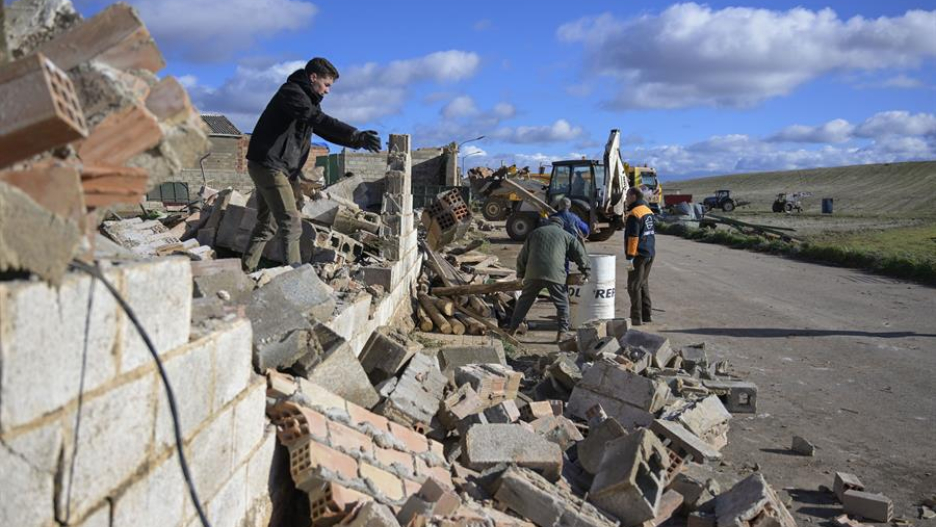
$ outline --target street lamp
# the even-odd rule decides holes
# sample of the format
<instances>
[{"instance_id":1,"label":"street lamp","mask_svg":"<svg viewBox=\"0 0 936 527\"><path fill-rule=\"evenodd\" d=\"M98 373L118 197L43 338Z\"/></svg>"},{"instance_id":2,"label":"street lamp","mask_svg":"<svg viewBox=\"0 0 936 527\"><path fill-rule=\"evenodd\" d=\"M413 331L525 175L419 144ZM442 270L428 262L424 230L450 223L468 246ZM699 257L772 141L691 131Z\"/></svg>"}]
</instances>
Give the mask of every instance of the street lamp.
<instances>
[{"instance_id":1,"label":"street lamp","mask_svg":"<svg viewBox=\"0 0 936 527\"><path fill-rule=\"evenodd\" d=\"M466 140L461 142L457 144L457 150L460 151L462 145L466 144L466 143L480 140L485 138L486 136L485 135L481 135L481 136L471 139Z\"/></svg>"},{"instance_id":2,"label":"street lamp","mask_svg":"<svg viewBox=\"0 0 936 527\"><path fill-rule=\"evenodd\" d=\"M463 169L462 170L463 176L465 172L465 167L464 162L467 157L470 157L476 155L481 155L484 153L482 152L472 152L474 153L467 154L461 157L461 162L459 166Z\"/></svg>"}]
</instances>

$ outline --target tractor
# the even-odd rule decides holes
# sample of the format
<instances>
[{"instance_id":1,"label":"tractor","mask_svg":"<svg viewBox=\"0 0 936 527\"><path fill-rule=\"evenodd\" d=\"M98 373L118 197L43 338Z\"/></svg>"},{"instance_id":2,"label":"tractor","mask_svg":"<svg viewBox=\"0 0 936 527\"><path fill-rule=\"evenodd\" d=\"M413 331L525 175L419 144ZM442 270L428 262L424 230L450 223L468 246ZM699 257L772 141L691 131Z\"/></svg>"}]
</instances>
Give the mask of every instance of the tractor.
<instances>
[{"instance_id":1,"label":"tractor","mask_svg":"<svg viewBox=\"0 0 936 527\"><path fill-rule=\"evenodd\" d=\"M787 213L792 213L794 210L799 213L803 212L803 208L802 199L811 196L811 192L795 192L793 193L779 193L772 205L772 211L776 213L784 212Z\"/></svg>"},{"instance_id":2,"label":"tractor","mask_svg":"<svg viewBox=\"0 0 936 527\"><path fill-rule=\"evenodd\" d=\"M549 183L545 188L545 195L533 192L523 192L525 198L507 219L506 230L511 239L522 242L532 230L536 228L541 218L555 211L553 207L561 198L568 198L572 201L571 211L584 220L592 229L588 241L600 241L607 240L624 225L625 207L625 194L629 186L625 165L620 153L620 130L611 131L602 160L570 160L553 162Z\"/></svg>"},{"instance_id":3,"label":"tractor","mask_svg":"<svg viewBox=\"0 0 936 527\"><path fill-rule=\"evenodd\" d=\"M718 208L725 212L730 212L734 210L736 206L735 201L730 196L730 190L717 190L714 196L705 197L702 204L705 211L707 212L713 209Z\"/></svg>"}]
</instances>

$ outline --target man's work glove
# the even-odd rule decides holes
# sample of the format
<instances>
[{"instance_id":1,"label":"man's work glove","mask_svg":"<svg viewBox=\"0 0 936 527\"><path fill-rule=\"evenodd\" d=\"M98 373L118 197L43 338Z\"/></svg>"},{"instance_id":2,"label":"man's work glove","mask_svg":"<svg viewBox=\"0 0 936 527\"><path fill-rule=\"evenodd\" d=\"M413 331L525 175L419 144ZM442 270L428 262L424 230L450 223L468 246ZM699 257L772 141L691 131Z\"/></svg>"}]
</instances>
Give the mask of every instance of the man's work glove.
<instances>
[{"instance_id":1,"label":"man's work glove","mask_svg":"<svg viewBox=\"0 0 936 527\"><path fill-rule=\"evenodd\" d=\"M365 149L371 152L379 152L381 147L381 142L378 133L372 130L368 130L364 131L356 131L354 134L353 141L357 149Z\"/></svg>"},{"instance_id":2,"label":"man's work glove","mask_svg":"<svg viewBox=\"0 0 936 527\"><path fill-rule=\"evenodd\" d=\"M628 258L627 260L626 258L626 263L625 270L628 271L632 271L636 268L634 266L634 262L633 258Z\"/></svg>"},{"instance_id":3,"label":"man's work glove","mask_svg":"<svg viewBox=\"0 0 936 527\"><path fill-rule=\"evenodd\" d=\"M590 278L590 273L588 272L585 272L581 273L581 284L584 284L588 282Z\"/></svg>"}]
</instances>

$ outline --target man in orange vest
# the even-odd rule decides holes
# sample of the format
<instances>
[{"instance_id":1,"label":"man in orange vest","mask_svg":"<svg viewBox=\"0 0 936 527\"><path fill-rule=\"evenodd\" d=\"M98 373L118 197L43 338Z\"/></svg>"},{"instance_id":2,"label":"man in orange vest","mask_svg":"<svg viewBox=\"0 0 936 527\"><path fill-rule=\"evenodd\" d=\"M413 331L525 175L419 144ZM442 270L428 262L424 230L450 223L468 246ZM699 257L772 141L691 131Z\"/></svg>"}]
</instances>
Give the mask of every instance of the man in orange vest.
<instances>
[{"instance_id":1,"label":"man in orange vest","mask_svg":"<svg viewBox=\"0 0 936 527\"><path fill-rule=\"evenodd\" d=\"M627 287L630 299L631 309L630 315L633 326L639 326L644 323L652 322L651 312L652 308L649 286L649 276L655 253L655 243L654 216L643 196L642 190L632 186L627 192L625 200L628 210L625 227L626 257L632 268L628 273Z\"/></svg>"}]
</instances>

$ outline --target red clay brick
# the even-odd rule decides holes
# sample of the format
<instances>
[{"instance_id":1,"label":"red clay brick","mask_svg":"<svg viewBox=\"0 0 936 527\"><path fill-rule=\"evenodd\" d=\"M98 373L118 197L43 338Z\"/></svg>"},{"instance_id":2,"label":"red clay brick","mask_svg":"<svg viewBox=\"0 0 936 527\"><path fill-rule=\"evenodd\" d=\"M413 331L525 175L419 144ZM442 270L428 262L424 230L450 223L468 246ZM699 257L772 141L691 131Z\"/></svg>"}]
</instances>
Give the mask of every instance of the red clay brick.
<instances>
[{"instance_id":1,"label":"red clay brick","mask_svg":"<svg viewBox=\"0 0 936 527\"><path fill-rule=\"evenodd\" d=\"M404 493L407 498L418 493L423 485L413 480L403 479Z\"/></svg>"},{"instance_id":2,"label":"red clay brick","mask_svg":"<svg viewBox=\"0 0 936 527\"><path fill-rule=\"evenodd\" d=\"M407 449L416 454L425 452L429 449L428 442L426 437L414 431L391 421L389 424L391 434L401 441L406 445Z\"/></svg>"},{"instance_id":3,"label":"red clay brick","mask_svg":"<svg viewBox=\"0 0 936 527\"><path fill-rule=\"evenodd\" d=\"M334 525L346 517L359 503L371 501L372 498L343 486L335 483L330 483L309 492L312 525Z\"/></svg>"},{"instance_id":4,"label":"red clay brick","mask_svg":"<svg viewBox=\"0 0 936 527\"><path fill-rule=\"evenodd\" d=\"M308 491L316 485L321 483L318 476L320 468L336 473L347 479L354 479L357 475L358 469L357 462L351 457L325 445L311 441L293 449L290 453L290 471L296 486Z\"/></svg>"},{"instance_id":5,"label":"red clay brick","mask_svg":"<svg viewBox=\"0 0 936 527\"><path fill-rule=\"evenodd\" d=\"M415 473L416 468L412 454L391 449L387 449L375 447L375 451L376 459L382 464L387 467L391 467L393 463L397 463Z\"/></svg>"},{"instance_id":6,"label":"red clay brick","mask_svg":"<svg viewBox=\"0 0 936 527\"><path fill-rule=\"evenodd\" d=\"M454 488L451 475L449 471L442 467L429 467L420 457L415 457L415 461L417 466L417 476L416 480L420 483L423 483L427 477L433 477L442 482L449 487Z\"/></svg>"},{"instance_id":7,"label":"red clay brick","mask_svg":"<svg viewBox=\"0 0 936 527\"><path fill-rule=\"evenodd\" d=\"M445 458L444 453L444 449L443 445L439 442L430 439L428 440L430 451L434 453L438 456L443 459Z\"/></svg>"},{"instance_id":8,"label":"red clay brick","mask_svg":"<svg viewBox=\"0 0 936 527\"><path fill-rule=\"evenodd\" d=\"M365 453L373 454L374 445L371 439L366 435L335 421L329 421L328 424L330 442L332 445L339 446L348 451L355 450L359 450Z\"/></svg>"},{"instance_id":9,"label":"red clay brick","mask_svg":"<svg viewBox=\"0 0 936 527\"><path fill-rule=\"evenodd\" d=\"M389 421L383 416L371 412L353 403L349 402L347 404L347 410L353 423L358 424L365 422L369 422L379 430L384 431L389 431Z\"/></svg>"},{"instance_id":10,"label":"red clay brick","mask_svg":"<svg viewBox=\"0 0 936 527\"><path fill-rule=\"evenodd\" d=\"M396 476L390 473L366 463L360 464L360 477L368 479L387 497L393 500L398 500L404 498L404 490L403 481Z\"/></svg>"}]
</instances>

